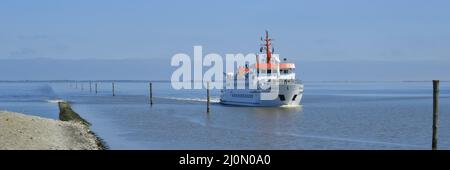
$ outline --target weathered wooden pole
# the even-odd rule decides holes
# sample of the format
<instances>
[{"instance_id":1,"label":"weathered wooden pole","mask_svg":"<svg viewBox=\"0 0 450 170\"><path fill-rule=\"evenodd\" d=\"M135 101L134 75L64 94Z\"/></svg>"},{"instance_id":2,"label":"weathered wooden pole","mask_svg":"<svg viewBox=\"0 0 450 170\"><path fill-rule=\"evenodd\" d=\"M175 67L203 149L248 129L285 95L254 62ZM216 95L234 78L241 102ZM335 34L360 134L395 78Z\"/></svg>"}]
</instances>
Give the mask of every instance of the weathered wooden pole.
<instances>
[{"instance_id":1,"label":"weathered wooden pole","mask_svg":"<svg viewBox=\"0 0 450 170\"><path fill-rule=\"evenodd\" d=\"M149 86L149 96L150 104L152 105L153 104L152 91L152 84L150 81Z\"/></svg>"},{"instance_id":2,"label":"weathered wooden pole","mask_svg":"<svg viewBox=\"0 0 450 170\"><path fill-rule=\"evenodd\" d=\"M437 150L438 135L439 117L439 80L433 80L433 123L432 130L433 128L432 141L432 150Z\"/></svg>"},{"instance_id":3,"label":"weathered wooden pole","mask_svg":"<svg viewBox=\"0 0 450 170\"><path fill-rule=\"evenodd\" d=\"M112 85L112 95L115 96L115 84L113 80Z\"/></svg>"},{"instance_id":4,"label":"weathered wooden pole","mask_svg":"<svg viewBox=\"0 0 450 170\"><path fill-rule=\"evenodd\" d=\"M97 88L98 90L97 85L97 81L95 84L95 92L97 95L98 91Z\"/></svg>"},{"instance_id":5,"label":"weathered wooden pole","mask_svg":"<svg viewBox=\"0 0 450 170\"><path fill-rule=\"evenodd\" d=\"M207 84L207 113L210 113L210 85L208 81Z\"/></svg>"}]
</instances>

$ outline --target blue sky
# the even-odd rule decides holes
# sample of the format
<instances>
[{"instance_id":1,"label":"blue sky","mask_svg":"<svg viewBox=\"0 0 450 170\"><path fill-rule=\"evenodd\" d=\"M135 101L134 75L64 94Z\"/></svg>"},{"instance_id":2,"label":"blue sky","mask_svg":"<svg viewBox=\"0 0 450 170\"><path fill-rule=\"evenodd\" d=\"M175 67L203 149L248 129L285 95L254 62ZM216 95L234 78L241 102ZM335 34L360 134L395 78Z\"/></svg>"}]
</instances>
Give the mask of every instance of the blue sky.
<instances>
[{"instance_id":1,"label":"blue sky","mask_svg":"<svg viewBox=\"0 0 450 170\"><path fill-rule=\"evenodd\" d=\"M255 0L239 1L235 0L219 1L198 0L130 1L106 0L102 1L84 0L71 1L43 0L36 1L14 0L1 0L0 5L0 59L29 59L40 58L63 59L169 59L176 53L193 53L193 45L202 45L205 52L212 52L221 54L230 53L246 53L257 52L259 45L259 38L267 28L275 39L276 52L297 62L308 61L376 61L409 62L425 61L450 64L450 1L440 0L305 0L279 1Z\"/></svg>"},{"instance_id":2,"label":"blue sky","mask_svg":"<svg viewBox=\"0 0 450 170\"><path fill-rule=\"evenodd\" d=\"M449 47L450 41L450 1L422 0L349 0L333 1L329 0L291 1L234 1L195 1L174 0L164 1L93 1L89 0L73 1L39 0L41 1L3 0L0 4L0 58L33 58L38 57L61 58L140 58L169 57L178 52L192 52L192 45L203 45L205 50L218 53L254 52L258 51L258 38L266 28L273 34L278 52L285 56L308 60L341 60L350 59L373 60L448 60L450 53Z\"/></svg>"}]
</instances>

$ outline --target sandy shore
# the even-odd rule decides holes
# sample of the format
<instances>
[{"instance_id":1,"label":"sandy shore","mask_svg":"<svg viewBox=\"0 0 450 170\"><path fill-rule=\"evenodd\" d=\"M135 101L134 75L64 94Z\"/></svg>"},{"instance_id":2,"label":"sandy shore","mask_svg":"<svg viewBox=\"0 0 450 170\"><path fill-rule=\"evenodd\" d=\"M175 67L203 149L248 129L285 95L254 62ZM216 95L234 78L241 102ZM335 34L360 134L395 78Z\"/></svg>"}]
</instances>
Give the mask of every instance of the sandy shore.
<instances>
[{"instance_id":1,"label":"sandy shore","mask_svg":"<svg viewBox=\"0 0 450 170\"><path fill-rule=\"evenodd\" d=\"M90 131L88 127L79 122L71 121L62 121L43 118L39 117L4 111L0 111L0 149L41 150L41 149L70 150L97 150L102 148L98 146L95 136Z\"/></svg>"}]
</instances>

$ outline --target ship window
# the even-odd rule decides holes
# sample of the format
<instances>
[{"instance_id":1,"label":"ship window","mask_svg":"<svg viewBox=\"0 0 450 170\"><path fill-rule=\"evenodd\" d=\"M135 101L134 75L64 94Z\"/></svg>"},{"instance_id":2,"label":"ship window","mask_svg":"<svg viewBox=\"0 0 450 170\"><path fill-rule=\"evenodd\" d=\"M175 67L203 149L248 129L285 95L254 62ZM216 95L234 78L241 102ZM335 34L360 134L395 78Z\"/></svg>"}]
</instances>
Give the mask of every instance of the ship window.
<instances>
[{"instance_id":1,"label":"ship window","mask_svg":"<svg viewBox=\"0 0 450 170\"><path fill-rule=\"evenodd\" d=\"M279 95L279 97L281 101L285 101L285 96L283 95Z\"/></svg>"},{"instance_id":2,"label":"ship window","mask_svg":"<svg viewBox=\"0 0 450 170\"><path fill-rule=\"evenodd\" d=\"M280 69L280 73L287 74L289 73L289 69Z\"/></svg>"},{"instance_id":3,"label":"ship window","mask_svg":"<svg viewBox=\"0 0 450 170\"><path fill-rule=\"evenodd\" d=\"M271 69L268 69L267 72L267 74L271 74Z\"/></svg>"},{"instance_id":4,"label":"ship window","mask_svg":"<svg viewBox=\"0 0 450 170\"><path fill-rule=\"evenodd\" d=\"M253 98L253 95L251 94L232 94L232 97L245 98Z\"/></svg>"},{"instance_id":5,"label":"ship window","mask_svg":"<svg viewBox=\"0 0 450 170\"><path fill-rule=\"evenodd\" d=\"M297 95L294 95L292 99L294 101L296 99Z\"/></svg>"}]
</instances>

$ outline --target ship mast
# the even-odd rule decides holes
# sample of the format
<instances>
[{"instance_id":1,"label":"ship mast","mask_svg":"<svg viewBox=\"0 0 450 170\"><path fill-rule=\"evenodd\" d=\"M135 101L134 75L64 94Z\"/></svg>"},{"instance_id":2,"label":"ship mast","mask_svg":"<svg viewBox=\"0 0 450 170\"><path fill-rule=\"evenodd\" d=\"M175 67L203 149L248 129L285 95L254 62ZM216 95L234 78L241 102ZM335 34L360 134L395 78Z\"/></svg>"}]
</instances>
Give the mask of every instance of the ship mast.
<instances>
[{"instance_id":1,"label":"ship mast","mask_svg":"<svg viewBox=\"0 0 450 170\"><path fill-rule=\"evenodd\" d=\"M267 63L268 64L270 64L271 54L270 48L271 44L271 40L273 40L269 38L269 35L267 29L265 33L266 33L265 37L266 36L264 40L265 40L265 44L264 45L266 49Z\"/></svg>"}]
</instances>

